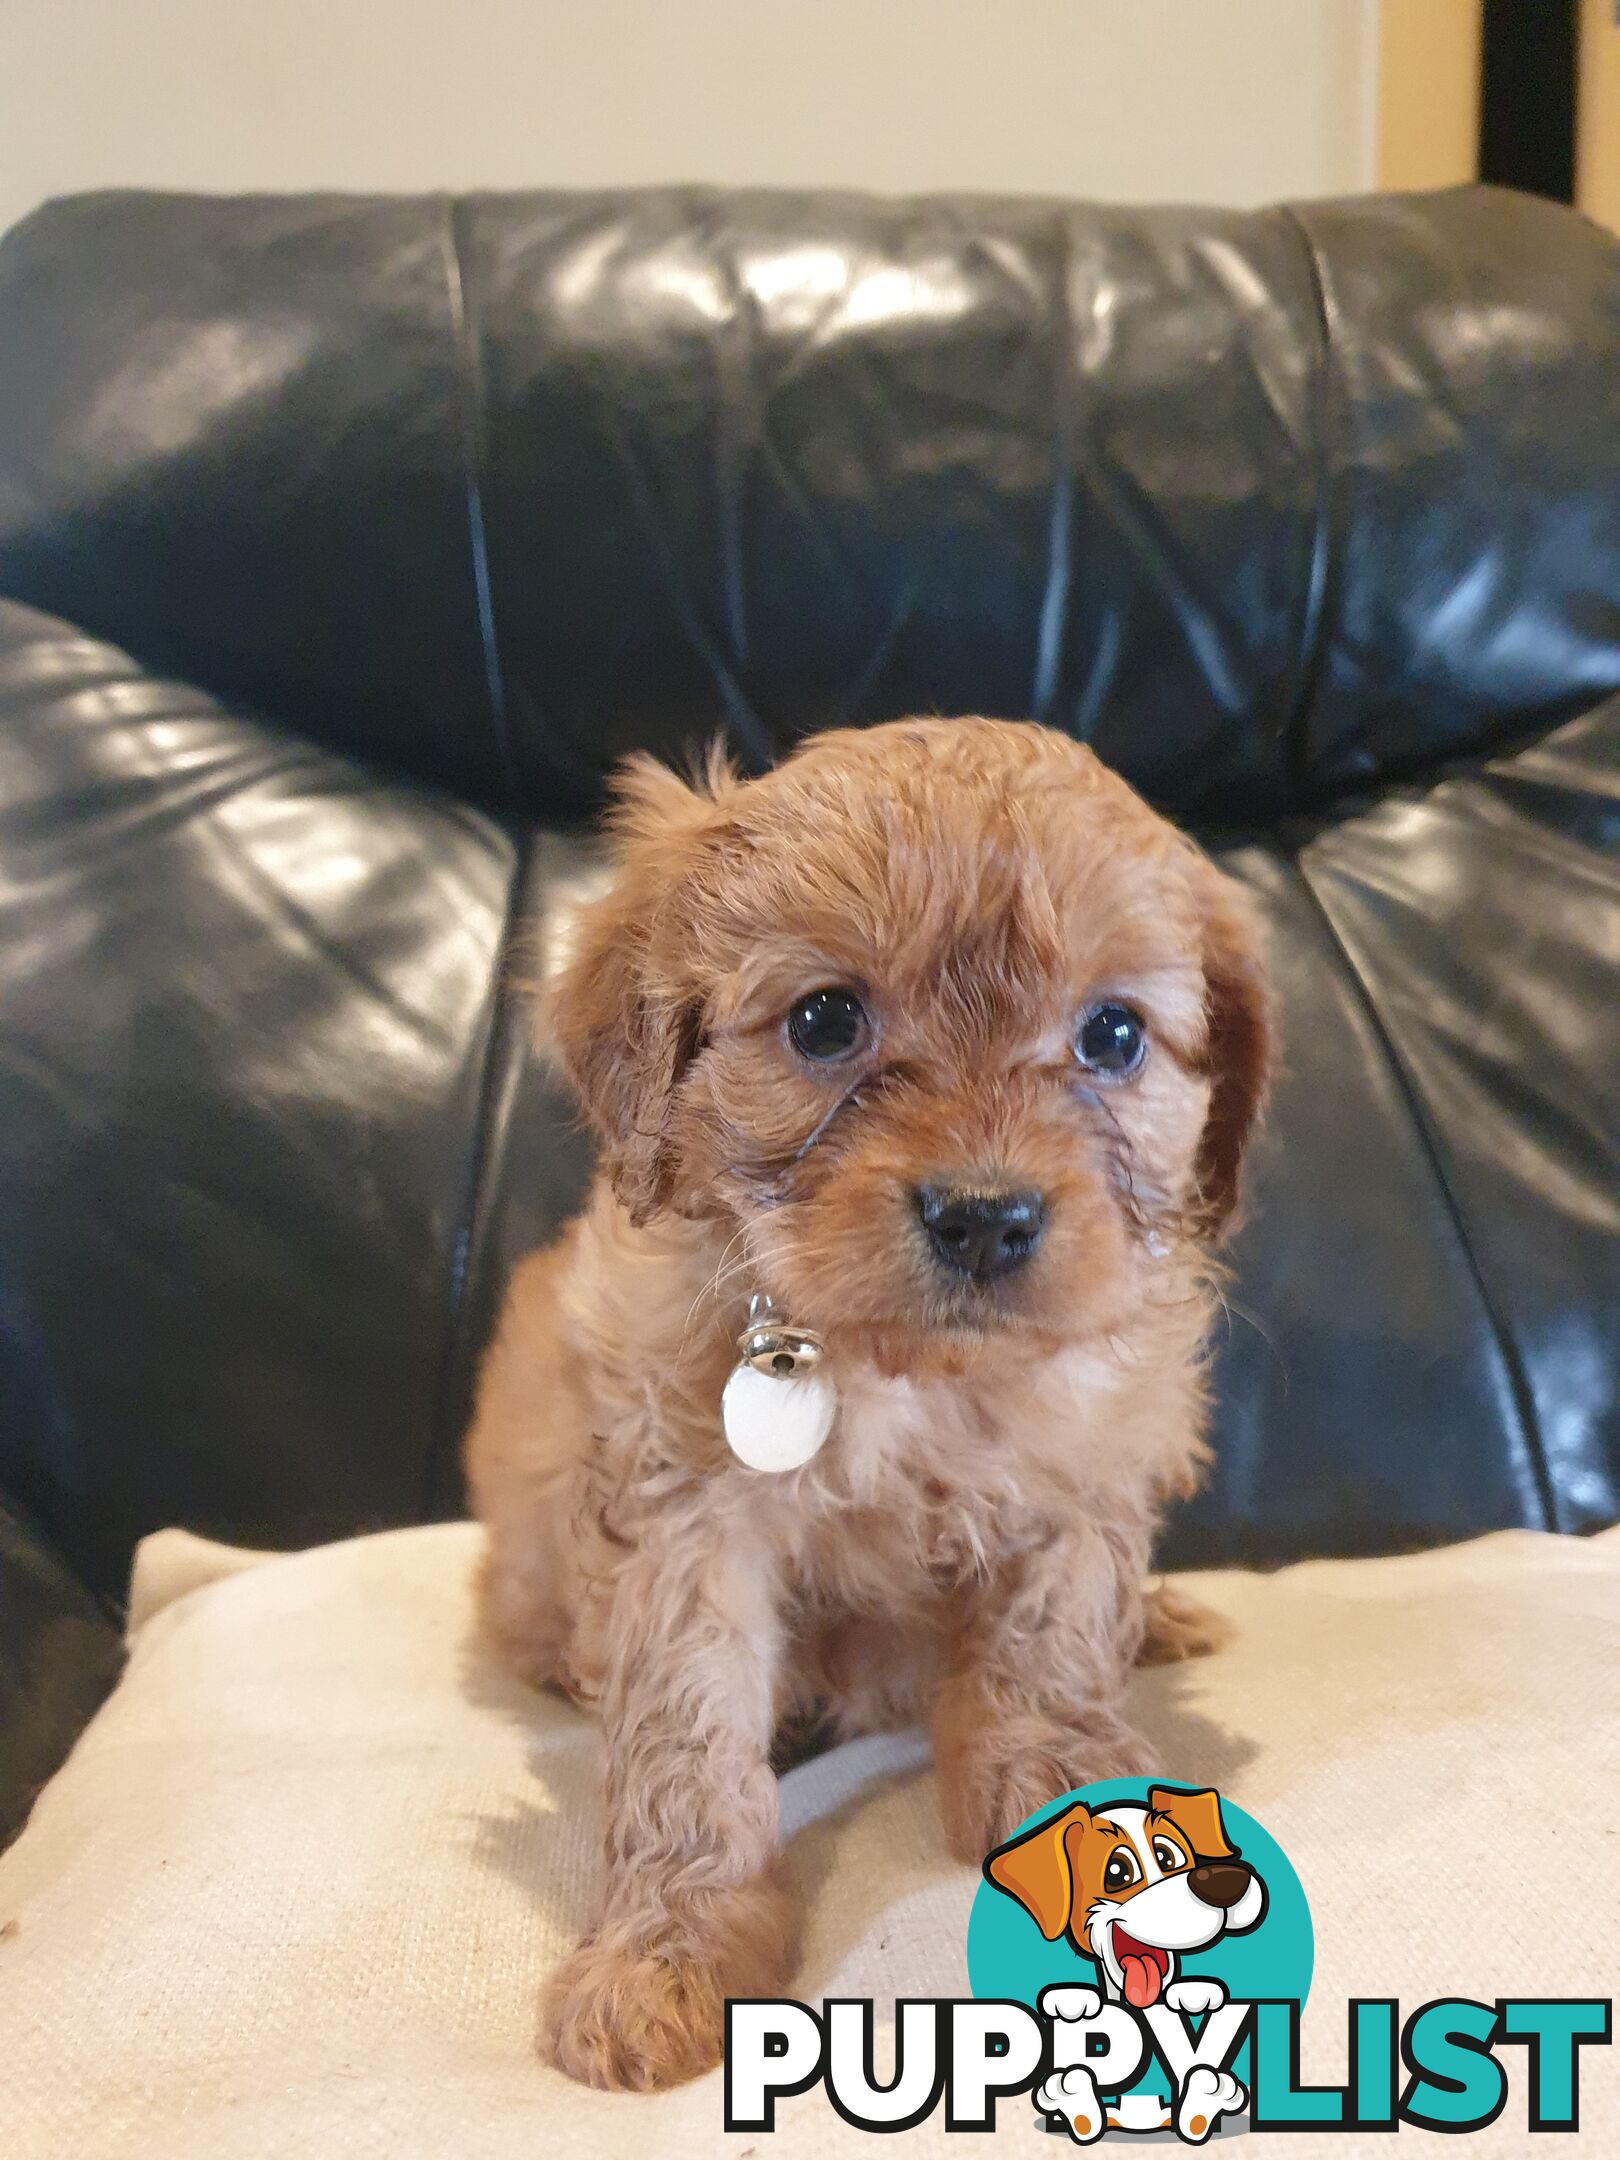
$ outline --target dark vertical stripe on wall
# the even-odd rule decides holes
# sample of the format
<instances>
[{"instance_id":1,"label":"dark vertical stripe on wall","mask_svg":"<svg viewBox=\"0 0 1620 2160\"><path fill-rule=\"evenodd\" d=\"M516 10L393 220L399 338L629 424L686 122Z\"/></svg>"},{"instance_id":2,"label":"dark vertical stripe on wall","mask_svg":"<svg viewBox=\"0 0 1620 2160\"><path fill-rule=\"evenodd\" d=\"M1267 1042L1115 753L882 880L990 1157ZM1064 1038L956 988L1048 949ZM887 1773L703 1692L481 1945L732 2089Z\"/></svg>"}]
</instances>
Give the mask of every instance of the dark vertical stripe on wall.
<instances>
[{"instance_id":1,"label":"dark vertical stripe on wall","mask_svg":"<svg viewBox=\"0 0 1620 2160\"><path fill-rule=\"evenodd\" d=\"M1574 199L1579 0L1484 0L1482 89L1480 127L1480 179L1569 203Z\"/></svg>"}]
</instances>

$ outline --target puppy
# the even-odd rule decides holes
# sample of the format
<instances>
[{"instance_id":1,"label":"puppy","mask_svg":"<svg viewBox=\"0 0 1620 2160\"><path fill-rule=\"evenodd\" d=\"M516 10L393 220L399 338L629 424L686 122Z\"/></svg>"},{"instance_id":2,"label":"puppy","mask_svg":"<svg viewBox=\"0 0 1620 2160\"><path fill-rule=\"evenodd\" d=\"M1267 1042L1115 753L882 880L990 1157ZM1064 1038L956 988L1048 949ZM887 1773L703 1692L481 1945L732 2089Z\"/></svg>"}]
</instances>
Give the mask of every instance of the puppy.
<instances>
[{"instance_id":1,"label":"puppy","mask_svg":"<svg viewBox=\"0 0 1620 2160\"><path fill-rule=\"evenodd\" d=\"M949 1847L972 1864L1060 1791L1152 1767L1120 1709L1126 1673L1145 1645L1144 1581L1160 1503L1193 1487L1201 1463L1212 1246L1235 1209L1241 1155L1266 1089L1270 1032L1254 923L1240 891L1082 746L1037 725L921 720L811 737L778 770L744 783L716 759L697 788L641 757L618 777L615 881L584 914L548 997L549 1033L601 1144L588 1206L553 1247L520 1265L484 1369L466 1456L472 1499L489 1533L481 1599L488 1628L518 1671L599 1709L606 1737L606 1871L596 1928L553 1977L542 2000L541 2046L565 2070L598 2087L661 2088L718 2059L726 1997L783 1993L796 1955L794 1906L780 1858L771 1741L781 1721L818 1703L846 1735L930 1717ZM822 1339L837 1419L819 1454L780 1476L746 1468L728 1452L718 1409L754 1296ZM1196 1626L1167 1610L1159 1654L1196 1647Z\"/></svg>"}]
</instances>

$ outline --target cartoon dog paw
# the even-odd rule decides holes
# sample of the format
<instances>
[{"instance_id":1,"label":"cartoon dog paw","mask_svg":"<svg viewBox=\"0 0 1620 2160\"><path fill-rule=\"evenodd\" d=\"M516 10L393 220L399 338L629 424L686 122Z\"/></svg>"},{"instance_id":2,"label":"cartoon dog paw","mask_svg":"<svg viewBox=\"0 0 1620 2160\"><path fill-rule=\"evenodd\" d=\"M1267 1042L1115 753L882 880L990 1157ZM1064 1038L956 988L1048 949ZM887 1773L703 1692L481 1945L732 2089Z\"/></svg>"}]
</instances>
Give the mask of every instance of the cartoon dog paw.
<instances>
[{"instance_id":1,"label":"cartoon dog paw","mask_svg":"<svg viewBox=\"0 0 1620 2160\"><path fill-rule=\"evenodd\" d=\"M1068 2022L1088 2020L1099 2016L1102 2006L1102 1997L1097 1990L1077 1985L1059 1985L1043 1989L1038 2001L1039 2013L1049 2019Z\"/></svg>"},{"instance_id":2,"label":"cartoon dog paw","mask_svg":"<svg viewBox=\"0 0 1620 2160\"><path fill-rule=\"evenodd\" d=\"M1092 2073L1083 2065L1075 2065L1061 2072L1055 2072L1046 2078L1035 2094L1035 2103L1045 2114L1059 2116L1066 2122L1072 2139L1082 2145L1095 2142L1106 2128L1104 2111ZM1079 1988L1049 1990L1045 1992L1082 1995L1093 1992Z\"/></svg>"},{"instance_id":3,"label":"cartoon dog paw","mask_svg":"<svg viewBox=\"0 0 1620 2160\"><path fill-rule=\"evenodd\" d=\"M1177 2108L1176 2125L1178 2136L1188 2143L1201 2144L1206 2142L1222 2116L1242 2110L1247 2097L1244 2087L1228 2072L1218 2071L1207 2065L1195 2065L1188 2073Z\"/></svg>"},{"instance_id":4,"label":"cartoon dog paw","mask_svg":"<svg viewBox=\"0 0 1620 2160\"><path fill-rule=\"evenodd\" d=\"M1221 2007L1227 2000L1226 1989L1217 1979L1188 1979L1178 1980L1165 1990L1164 2000L1171 2009L1185 2015L1202 2015Z\"/></svg>"}]
</instances>

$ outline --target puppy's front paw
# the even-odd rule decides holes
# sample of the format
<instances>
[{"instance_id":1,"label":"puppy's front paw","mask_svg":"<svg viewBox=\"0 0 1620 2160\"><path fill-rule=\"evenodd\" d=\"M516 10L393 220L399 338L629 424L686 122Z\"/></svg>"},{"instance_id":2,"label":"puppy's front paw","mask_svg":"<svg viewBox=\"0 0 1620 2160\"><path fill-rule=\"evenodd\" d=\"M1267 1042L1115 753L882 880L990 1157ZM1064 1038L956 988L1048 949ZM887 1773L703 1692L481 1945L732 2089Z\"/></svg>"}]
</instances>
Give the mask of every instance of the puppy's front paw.
<instances>
[{"instance_id":1,"label":"puppy's front paw","mask_svg":"<svg viewBox=\"0 0 1620 2160\"><path fill-rule=\"evenodd\" d=\"M797 1905L779 1867L739 1883L654 1903L635 1916L608 1923L558 1967L542 1991L538 2035L541 2052L566 2073L599 2089L653 2091L683 2082L715 2066L722 2053L726 1999L782 1995L794 1963L797 1944Z\"/></svg>"},{"instance_id":2,"label":"puppy's front paw","mask_svg":"<svg viewBox=\"0 0 1620 2160\"><path fill-rule=\"evenodd\" d=\"M631 1946L591 1940L561 1964L541 1992L539 2036L540 2051L560 2069L581 2082L602 2090L659 2091L701 2074L720 2060L723 2040L723 2000L710 1969Z\"/></svg>"},{"instance_id":3,"label":"puppy's front paw","mask_svg":"<svg viewBox=\"0 0 1620 2160\"><path fill-rule=\"evenodd\" d=\"M1072 1726L1013 1735L986 1732L975 1739L964 1732L948 1750L941 1750L938 1766L946 1842L954 1856L977 1866L992 1848L1007 1840L1032 1813L1066 1792L1095 1782L1154 1775L1160 1766L1150 1745L1113 1714L1098 1712Z\"/></svg>"}]
</instances>

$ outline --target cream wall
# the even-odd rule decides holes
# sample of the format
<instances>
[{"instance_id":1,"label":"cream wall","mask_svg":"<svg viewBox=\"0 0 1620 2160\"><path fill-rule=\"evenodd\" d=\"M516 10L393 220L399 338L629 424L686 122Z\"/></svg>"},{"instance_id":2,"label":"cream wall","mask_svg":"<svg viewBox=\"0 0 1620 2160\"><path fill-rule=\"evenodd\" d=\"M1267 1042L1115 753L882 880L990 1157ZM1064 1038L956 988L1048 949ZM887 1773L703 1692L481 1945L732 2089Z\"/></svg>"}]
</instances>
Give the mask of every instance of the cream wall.
<instances>
[{"instance_id":1,"label":"cream wall","mask_svg":"<svg viewBox=\"0 0 1620 2160\"><path fill-rule=\"evenodd\" d=\"M562 185L686 179L907 189L964 188L1237 202L1356 189L1371 182L1377 0L249 0L0 0L0 225L51 193L112 184L224 190Z\"/></svg>"},{"instance_id":2,"label":"cream wall","mask_svg":"<svg viewBox=\"0 0 1620 2160\"><path fill-rule=\"evenodd\" d=\"M1576 202L1590 215L1620 233L1620 13L1613 0L1582 0L1578 121Z\"/></svg>"},{"instance_id":3,"label":"cream wall","mask_svg":"<svg viewBox=\"0 0 1620 2160\"><path fill-rule=\"evenodd\" d=\"M1482 0L1379 0L1375 180L1380 187L1417 188L1445 186L1474 178L1477 172L1483 33Z\"/></svg>"}]
</instances>

